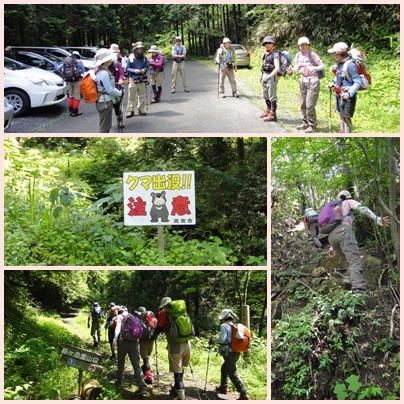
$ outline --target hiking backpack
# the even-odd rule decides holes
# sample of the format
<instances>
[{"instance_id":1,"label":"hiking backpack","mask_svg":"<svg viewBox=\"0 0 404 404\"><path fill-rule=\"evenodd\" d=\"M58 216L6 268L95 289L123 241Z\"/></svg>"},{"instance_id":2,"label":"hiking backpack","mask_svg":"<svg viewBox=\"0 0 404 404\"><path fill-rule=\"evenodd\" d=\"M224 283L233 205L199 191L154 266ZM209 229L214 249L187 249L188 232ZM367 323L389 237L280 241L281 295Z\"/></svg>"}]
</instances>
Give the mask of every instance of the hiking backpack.
<instances>
[{"instance_id":1,"label":"hiking backpack","mask_svg":"<svg viewBox=\"0 0 404 404\"><path fill-rule=\"evenodd\" d=\"M318 65L314 60L312 56L312 52L310 49L308 52L308 57L309 61L312 66L318 66ZM323 79L325 76L325 68L321 69L323 70L316 71L317 74L319 79ZM299 56L301 56L301 52L298 53L297 61L299 62Z\"/></svg>"},{"instance_id":2,"label":"hiking backpack","mask_svg":"<svg viewBox=\"0 0 404 404\"><path fill-rule=\"evenodd\" d=\"M63 61L62 72L62 78L67 82L73 82L78 81L81 79L81 75L76 58L69 56Z\"/></svg>"},{"instance_id":3,"label":"hiking backpack","mask_svg":"<svg viewBox=\"0 0 404 404\"><path fill-rule=\"evenodd\" d=\"M305 216L309 224L319 221L318 220L319 215L317 211L316 212L313 208L309 208L305 210Z\"/></svg>"},{"instance_id":4,"label":"hiking backpack","mask_svg":"<svg viewBox=\"0 0 404 404\"><path fill-rule=\"evenodd\" d=\"M165 71L164 70L166 66L167 60L166 56L165 56L163 51L159 51L159 55L163 58L163 63L161 69L161 71Z\"/></svg>"},{"instance_id":5,"label":"hiking backpack","mask_svg":"<svg viewBox=\"0 0 404 404\"><path fill-rule=\"evenodd\" d=\"M91 316L93 321L98 321L100 322L103 316L102 310L100 306L95 306L91 311L92 315Z\"/></svg>"},{"instance_id":6,"label":"hiking backpack","mask_svg":"<svg viewBox=\"0 0 404 404\"><path fill-rule=\"evenodd\" d=\"M130 341L134 341L138 340L142 337L143 333L143 328L140 319L130 313L126 313L128 314L123 315L122 319L121 334L123 340Z\"/></svg>"},{"instance_id":7,"label":"hiking backpack","mask_svg":"<svg viewBox=\"0 0 404 404\"><path fill-rule=\"evenodd\" d=\"M251 337L251 333L249 329L241 323L237 324L229 323L231 322L225 322L232 327L232 337L231 341L229 345L232 351L237 352L247 352L250 346Z\"/></svg>"},{"instance_id":8,"label":"hiking backpack","mask_svg":"<svg viewBox=\"0 0 404 404\"><path fill-rule=\"evenodd\" d=\"M97 78L94 70L89 70L84 74L83 78L80 83L80 91L85 102L90 103L94 103L98 101L100 96L104 92L98 93L97 85L97 81L96 83ZM98 70L103 70L107 71L110 76L111 74L109 70L99 67Z\"/></svg>"},{"instance_id":9,"label":"hiking backpack","mask_svg":"<svg viewBox=\"0 0 404 404\"><path fill-rule=\"evenodd\" d=\"M367 62L367 57L365 53L357 48L352 48L348 53L350 57L344 64L343 69L343 74L346 79L352 82L352 78L350 76L348 72L348 66L351 62L355 63L358 71L359 76L361 80L361 85L358 91L362 91L367 89L371 84L371 78L370 74L366 70L366 66L365 62Z\"/></svg>"},{"instance_id":10,"label":"hiking backpack","mask_svg":"<svg viewBox=\"0 0 404 404\"><path fill-rule=\"evenodd\" d=\"M152 334L157 324L157 320L155 317L154 313L151 311L147 311L143 319L141 319L142 327L143 330L141 340L145 341L149 341Z\"/></svg>"},{"instance_id":11,"label":"hiking backpack","mask_svg":"<svg viewBox=\"0 0 404 404\"><path fill-rule=\"evenodd\" d=\"M338 226L342 221L345 217L353 214L352 209L346 216L342 216L342 200L337 201L333 201L326 204L321 210L318 217L318 222L321 234L328 234Z\"/></svg>"},{"instance_id":12,"label":"hiking backpack","mask_svg":"<svg viewBox=\"0 0 404 404\"><path fill-rule=\"evenodd\" d=\"M195 337L194 327L190 318L187 313L186 304L184 300L177 300L169 303L166 307L166 311L167 311L170 329L167 335L169 340L176 342L185 342Z\"/></svg>"},{"instance_id":13,"label":"hiking backpack","mask_svg":"<svg viewBox=\"0 0 404 404\"><path fill-rule=\"evenodd\" d=\"M287 51L278 51L280 55L280 69L277 75L282 77L285 76L286 72L286 68L291 64L292 60L292 55ZM266 55L265 52L262 56L262 60L264 60L265 61L264 65L268 63L266 63Z\"/></svg>"}]
</instances>

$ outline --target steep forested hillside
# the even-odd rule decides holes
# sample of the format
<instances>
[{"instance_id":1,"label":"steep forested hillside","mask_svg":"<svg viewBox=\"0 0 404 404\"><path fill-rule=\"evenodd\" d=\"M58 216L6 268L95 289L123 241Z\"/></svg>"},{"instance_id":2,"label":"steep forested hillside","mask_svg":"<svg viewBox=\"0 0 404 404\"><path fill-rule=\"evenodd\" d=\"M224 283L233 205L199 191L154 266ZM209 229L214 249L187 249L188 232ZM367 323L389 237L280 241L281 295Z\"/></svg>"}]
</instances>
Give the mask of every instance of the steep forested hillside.
<instances>
[{"instance_id":1,"label":"steep forested hillside","mask_svg":"<svg viewBox=\"0 0 404 404\"><path fill-rule=\"evenodd\" d=\"M399 175L399 138L273 138L272 143L271 296L272 332L272 399L400 399L400 322ZM326 238L321 238L324 248L315 248L313 241L304 231L303 218L305 209L311 207L319 211L326 202L336 199L338 191L350 190L354 198L370 208L379 216L390 216L392 223L389 228L377 226L372 220L354 211L354 230L359 246L367 292L362 297L352 293L342 274L350 264L340 257L330 258L327 253L329 246Z\"/></svg>"}]
</instances>

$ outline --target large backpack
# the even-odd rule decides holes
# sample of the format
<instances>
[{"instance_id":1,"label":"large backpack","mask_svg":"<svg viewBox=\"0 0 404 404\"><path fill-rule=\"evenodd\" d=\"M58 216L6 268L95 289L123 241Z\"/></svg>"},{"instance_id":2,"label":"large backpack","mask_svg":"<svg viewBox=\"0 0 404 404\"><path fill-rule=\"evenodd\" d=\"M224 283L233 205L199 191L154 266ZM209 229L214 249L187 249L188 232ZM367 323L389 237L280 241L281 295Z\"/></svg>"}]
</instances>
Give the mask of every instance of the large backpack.
<instances>
[{"instance_id":1,"label":"large backpack","mask_svg":"<svg viewBox=\"0 0 404 404\"><path fill-rule=\"evenodd\" d=\"M147 311L145 315L141 320L143 330L141 340L145 341L149 341L151 335L156 327L157 323L157 319L155 317L154 313L151 311Z\"/></svg>"},{"instance_id":2,"label":"large backpack","mask_svg":"<svg viewBox=\"0 0 404 404\"><path fill-rule=\"evenodd\" d=\"M342 200L337 201L333 201L326 204L321 210L318 217L318 221L320 232L323 234L328 234L338 226L342 221L345 217L353 214L352 209L346 216L342 216Z\"/></svg>"},{"instance_id":3,"label":"large backpack","mask_svg":"<svg viewBox=\"0 0 404 404\"><path fill-rule=\"evenodd\" d=\"M103 317L103 315L102 310L100 306L96 306L91 310L92 316L92 320L100 322Z\"/></svg>"},{"instance_id":4,"label":"large backpack","mask_svg":"<svg viewBox=\"0 0 404 404\"><path fill-rule=\"evenodd\" d=\"M313 208L309 208L305 210L305 216L309 224L313 223L318 222L318 219L319 215L317 211L316 212Z\"/></svg>"},{"instance_id":5,"label":"large backpack","mask_svg":"<svg viewBox=\"0 0 404 404\"><path fill-rule=\"evenodd\" d=\"M357 48L352 48L348 53L350 57L344 64L343 69L343 74L347 80L352 82L352 78L350 76L348 72L348 66L350 62L355 63L361 80L361 85L358 91L362 91L367 89L371 84L371 78L370 74L366 70L366 66L365 62L367 62L367 57L365 53Z\"/></svg>"},{"instance_id":6,"label":"large backpack","mask_svg":"<svg viewBox=\"0 0 404 404\"><path fill-rule=\"evenodd\" d=\"M163 71L164 71L164 70L166 66L167 60L166 55L165 57L163 50L162 52L160 49L159 54L163 59L163 63L160 70Z\"/></svg>"},{"instance_id":7,"label":"large backpack","mask_svg":"<svg viewBox=\"0 0 404 404\"><path fill-rule=\"evenodd\" d=\"M292 60L292 55L287 51L278 51L280 55L280 69L278 73L276 74L279 76L285 76L286 72L286 68L291 64ZM262 60L264 60L264 66L266 63L266 55L265 52L262 56ZM274 68L273 64L269 65L273 68Z\"/></svg>"},{"instance_id":8,"label":"large backpack","mask_svg":"<svg viewBox=\"0 0 404 404\"><path fill-rule=\"evenodd\" d=\"M187 313L186 304L184 300L178 300L170 302L166 307L166 309L168 316L170 329L167 336L169 340L176 342L185 342L195 337L194 327L191 320L189 315Z\"/></svg>"},{"instance_id":9,"label":"large backpack","mask_svg":"<svg viewBox=\"0 0 404 404\"><path fill-rule=\"evenodd\" d=\"M231 341L229 345L232 351L237 352L247 352L250 346L251 334L250 330L247 327L240 323L238 324L234 324L229 322L225 322L232 327L232 337Z\"/></svg>"},{"instance_id":10,"label":"large backpack","mask_svg":"<svg viewBox=\"0 0 404 404\"><path fill-rule=\"evenodd\" d=\"M67 82L73 82L78 81L81 79L81 75L76 58L69 56L63 61L62 72L62 78Z\"/></svg>"},{"instance_id":11,"label":"large backpack","mask_svg":"<svg viewBox=\"0 0 404 404\"><path fill-rule=\"evenodd\" d=\"M90 103L94 103L98 101L100 96L104 92L98 93L96 79L96 75L94 70L89 70L84 74L83 78L80 83L80 91L82 95L85 102ZM111 75L109 70L99 67L98 70L105 70Z\"/></svg>"},{"instance_id":12,"label":"large backpack","mask_svg":"<svg viewBox=\"0 0 404 404\"><path fill-rule=\"evenodd\" d=\"M122 319L121 334L123 340L130 341L135 341L141 339L143 334L143 328L140 319L130 313L128 313L123 315Z\"/></svg>"},{"instance_id":13,"label":"large backpack","mask_svg":"<svg viewBox=\"0 0 404 404\"><path fill-rule=\"evenodd\" d=\"M312 52L310 49L308 52L308 57L309 61L312 66L318 66L318 65L314 60L312 56ZM319 79L323 79L325 76L325 68L323 68L323 69L316 72L318 76ZM300 55L301 57L301 52L299 52L297 58L298 62L299 60Z\"/></svg>"}]
</instances>

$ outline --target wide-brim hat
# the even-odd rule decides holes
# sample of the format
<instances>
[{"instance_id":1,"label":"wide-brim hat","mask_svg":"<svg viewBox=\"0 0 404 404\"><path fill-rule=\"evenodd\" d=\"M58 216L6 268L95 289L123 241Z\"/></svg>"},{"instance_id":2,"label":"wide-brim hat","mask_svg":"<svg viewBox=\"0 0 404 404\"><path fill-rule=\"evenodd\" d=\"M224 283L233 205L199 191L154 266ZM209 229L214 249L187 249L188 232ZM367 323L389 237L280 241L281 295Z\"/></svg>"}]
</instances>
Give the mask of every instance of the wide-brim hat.
<instances>
[{"instance_id":1,"label":"wide-brim hat","mask_svg":"<svg viewBox=\"0 0 404 404\"><path fill-rule=\"evenodd\" d=\"M109 49L112 53L116 53L116 54L120 52L119 46L116 44L111 44L110 49Z\"/></svg>"},{"instance_id":2,"label":"wide-brim hat","mask_svg":"<svg viewBox=\"0 0 404 404\"><path fill-rule=\"evenodd\" d=\"M98 50L94 58L94 62L95 66L99 66L106 62L114 60L116 58L116 54L112 53L109 49L103 48L102 48Z\"/></svg>"},{"instance_id":3,"label":"wide-brim hat","mask_svg":"<svg viewBox=\"0 0 404 404\"><path fill-rule=\"evenodd\" d=\"M146 308L142 306L139 306L134 313L135 314L140 316L146 312Z\"/></svg>"},{"instance_id":4,"label":"wide-brim hat","mask_svg":"<svg viewBox=\"0 0 404 404\"><path fill-rule=\"evenodd\" d=\"M145 49L143 48L145 48L142 42L137 42L133 44L133 50L141 48Z\"/></svg>"},{"instance_id":5,"label":"wide-brim hat","mask_svg":"<svg viewBox=\"0 0 404 404\"><path fill-rule=\"evenodd\" d=\"M173 300L169 297L166 297L162 298L160 302L159 309L161 309L166 306L166 305L172 301Z\"/></svg>"},{"instance_id":6,"label":"wide-brim hat","mask_svg":"<svg viewBox=\"0 0 404 404\"><path fill-rule=\"evenodd\" d=\"M274 44L276 43L274 37L272 36L266 36L262 42L262 46L266 45L264 44L267 43L274 43Z\"/></svg>"},{"instance_id":7,"label":"wide-brim hat","mask_svg":"<svg viewBox=\"0 0 404 404\"><path fill-rule=\"evenodd\" d=\"M346 43L342 42L339 42L335 44L334 45L331 49L328 49L327 53L333 53L347 51L348 49L348 45Z\"/></svg>"},{"instance_id":8,"label":"wide-brim hat","mask_svg":"<svg viewBox=\"0 0 404 404\"><path fill-rule=\"evenodd\" d=\"M224 320L230 317L236 320L240 318L230 309L223 309L219 316L218 315L219 320Z\"/></svg>"},{"instance_id":9,"label":"wide-brim hat","mask_svg":"<svg viewBox=\"0 0 404 404\"><path fill-rule=\"evenodd\" d=\"M231 40L230 39L226 37L227 38L224 38L222 42L223 44L227 43L231 43Z\"/></svg>"},{"instance_id":10,"label":"wide-brim hat","mask_svg":"<svg viewBox=\"0 0 404 404\"><path fill-rule=\"evenodd\" d=\"M148 51L150 53L155 52L159 52L159 50L157 46L156 45L152 45Z\"/></svg>"}]
</instances>

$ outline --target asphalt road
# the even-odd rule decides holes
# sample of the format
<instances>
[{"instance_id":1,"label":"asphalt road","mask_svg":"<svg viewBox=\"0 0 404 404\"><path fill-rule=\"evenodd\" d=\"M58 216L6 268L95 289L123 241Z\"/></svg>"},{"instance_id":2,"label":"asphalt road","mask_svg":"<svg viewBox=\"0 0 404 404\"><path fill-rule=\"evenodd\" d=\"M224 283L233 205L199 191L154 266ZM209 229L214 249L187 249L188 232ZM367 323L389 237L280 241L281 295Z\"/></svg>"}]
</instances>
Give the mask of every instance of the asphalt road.
<instances>
[{"instance_id":1,"label":"asphalt road","mask_svg":"<svg viewBox=\"0 0 404 404\"><path fill-rule=\"evenodd\" d=\"M126 120L127 89L124 100L124 133L230 133L248 134L255 133L286 133L286 129L276 123L263 122L259 117L261 110L250 99L261 99L261 94L252 94L238 82L239 98L233 98L228 80L225 81L226 98L218 98L218 78L217 71L211 69L205 65L191 61L186 61L186 67L187 79L190 92L183 92L182 77L178 76L176 93L171 94L171 61L169 61L164 72L163 93L161 101L155 104L150 104L151 96L151 86L147 87L147 102L146 117L137 115ZM16 118L7 133L98 133L98 114L94 104L81 103L83 115L76 117L70 117L67 108L67 100L55 106L32 109L25 117ZM114 116L111 133L117 133L116 121Z\"/></svg>"}]
</instances>

